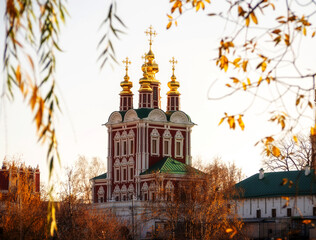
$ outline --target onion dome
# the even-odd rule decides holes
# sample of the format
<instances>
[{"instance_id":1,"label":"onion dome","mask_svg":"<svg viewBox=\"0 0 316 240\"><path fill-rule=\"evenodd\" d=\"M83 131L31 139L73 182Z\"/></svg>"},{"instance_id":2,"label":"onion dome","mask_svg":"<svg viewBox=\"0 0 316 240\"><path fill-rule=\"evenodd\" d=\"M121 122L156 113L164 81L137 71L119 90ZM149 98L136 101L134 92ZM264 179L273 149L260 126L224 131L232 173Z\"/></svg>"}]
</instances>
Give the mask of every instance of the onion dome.
<instances>
[{"instance_id":1,"label":"onion dome","mask_svg":"<svg viewBox=\"0 0 316 240\"><path fill-rule=\"evenodd\" d=\"M131 64L131 63L128 58L127 56L125 61L124 59L123 62L125 65L125 67L126 73L124 77L124 81L121 82L120 85L122 88L122 92L121 90L120 95L128 95L132 94L131 88L133 87L133 84L130 80L129 82L130 77L128 75L128 65Z\"/></svg>"},{"instance_id":2,"label":"onion dome","mask_svg":"<svg viewBox=\"0 0 316 240\"><path fill-rule=\"evenodd\" d=\"M167 93L167 95L180 95L179 91L178 90L178 89L180 86L179 82L175 80L177 79L176 78L174 74L175 66L176 63L177 65L177 60L174 59L174 57L168 62L172 63L172 72L171 81L168 82L168 86L170 90Z\"/></svg>"}]
</instances>

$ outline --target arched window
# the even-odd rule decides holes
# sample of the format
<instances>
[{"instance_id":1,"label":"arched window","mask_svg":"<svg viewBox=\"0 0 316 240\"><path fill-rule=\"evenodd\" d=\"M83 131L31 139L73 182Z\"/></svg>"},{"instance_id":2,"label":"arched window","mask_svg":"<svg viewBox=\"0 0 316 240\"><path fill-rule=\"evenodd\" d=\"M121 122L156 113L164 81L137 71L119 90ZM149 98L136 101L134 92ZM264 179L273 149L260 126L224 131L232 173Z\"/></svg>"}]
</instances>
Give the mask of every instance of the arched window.
<instances>
[{"instance_id":1,"label":"arched window","mask_svg":"<svg viewBox=\"0 0 316 240\"><path fill-rule=\"evenodd\" d=\"M120 155L120 134L121 133L117 132L114 138L114 155L115 157L119 157Z\"/></svg>"},{"instance_id":2,"label":"arched window","mask_svg":"<svg viewBox=\"0 0 316 240\"><path fill-rule=\"evenodd\" d=\"M148 184L145 182L142 187L141 189L142 195L141 193L142 199L143 201L147 201L148 199Z\"/></svg>"},{"instance_id":3,"label":"arched window","mask_svg":"<svg viewBox=\"0 0 316 240\"><path fill-rule=\"evenodd\" d=\"M119 159L116 159L116 160L114 164L114 182L120 182L120 163Z\"/></svg>"},{"instance_id":4,"label":"arched window","mask_svg":"<svg viewBox=\"0 0 316 240\"><path fill-rule=\"evenodd\" d=\"M181 132L181 131L178 130L175 136L175 157L183 157L183 144L184 138Z\"/></svg>"},{"instance_id":5,"label":"arched window","mask_svg":"<svg viewBox=\"0 0 316 240\"><path fill-rule=\"evenodd\" d=\"M163 156L171 156L171 143L172 137L169 130L165 130L164 134L163 135Z\"/></svg>"},{"instance_id":6,"label":"arched window","mask_svg":"<svg viewBox=\"0 0 316 240\"><path fill-rule=\"evenodd\" d=\"M134 155L134 149L135 147L134 144L135 146L134 142L135 144L134 139L135 135L133 130L130 130L128 136L128 154L130 155Z\"/></svg>"},{"instance_id":7,"label":"arched window","mask_svg":"<svg viewBox=\"0 0 316 240\"><path fill-rule=\"evenodd\" d=\"M151 155L155 155L159 156L159 143L160 135L158 131L156 130L158 129L153 129L151 133Z\"/></svg>"},{"instance_id":8,"label":"arched window","mask_svg":"<svg viewBox=\"0 0 316 240\"><path fill-rule=\"evenodd\" d=\"M101 186L98 190L98 194L97 192L98 196L98 203L103 203L104 201L104 194L105 192L103 186Z\"/></svg>"},{"instance_id":9,"label":"arched window","mask_svg":"<svg viewBox=\"0 0 316 240\"><path fill-rule=\"evenodd\" d=\"M165 200L168 201L173 201L174 190L174 186L171 181L168 181L165 188L166 189L165 196Z\"/></svg>"},{"instance_id":10,"label":"arched window","mask_svg":"<svg viewBox=\"0 0 316 240\"><path fill-rule=\"evenodd\" d=\"M130 157L128 163L128 181L133 181L134 179L134 161L133 157Z\"/></svg>"}]
</instances>

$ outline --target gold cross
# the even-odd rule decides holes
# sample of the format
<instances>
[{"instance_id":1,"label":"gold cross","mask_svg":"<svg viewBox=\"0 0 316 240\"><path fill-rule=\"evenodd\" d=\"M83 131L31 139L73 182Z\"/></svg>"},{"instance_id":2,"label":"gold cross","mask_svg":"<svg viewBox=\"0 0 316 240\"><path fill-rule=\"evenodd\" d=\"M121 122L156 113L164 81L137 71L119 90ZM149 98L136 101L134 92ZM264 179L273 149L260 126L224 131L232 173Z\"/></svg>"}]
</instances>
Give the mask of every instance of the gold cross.
<instances>
[{"instance_id":1,"label":"gold cross","mask_svg":"<svg viewBox=\"0 0 316 240\"><path fill-rule=\"evenodd\" d=\"M172 70L174 75L175 65L176 63L177 65L177 59L176 61L174 57L172 57L172 59L168 62L172 63Z\"/></svg>"},{"instance_id":2,"label":"gold cross","mask_svg":"<svg viewBox=\"0 0 316 240\"><path fill-rule=\"evenodd\" d=\"M144 60L145 69L145 73L147 73L147 69L146 62L147 59L146 58L147 54L145 52L143 56L140 57Z\"/></svg>"},{"instance_id":3,"label":"gold cross","mask_svg":"<svg viewBox=\"0 0 316 240\"><path fill-rule=\"evenodd\" d=\"M158 34L156 32L152 27L151 25L148 30L145 31L145 34L148 35L149 35L149 39L150 47L151 47L153 41L152 36L156 36Z\"/></svg>"},{"instance_id":4,"label":"gold cross","mask_svg":"<svg viewBox=\"0 0 316 240\"><path fill-rule=\"evenodd\" d=\"M146 64L146 58L147 54L145 53L143 53L145 54L140 57L144 60L144 64Z\"/></svg>"},{"instance_id":5,"label":"gold cross","mask_svg":"<svg viewBox=\"0 0 316 240\"><path fill-rule=\"evenodd\" d=\"M125 64L126 74L127 76L128 69L128 65L132 64L131 63L131 60L130 62L127 56L126 59L126 60L121 61Z\"/></svg>"}]
</instances>

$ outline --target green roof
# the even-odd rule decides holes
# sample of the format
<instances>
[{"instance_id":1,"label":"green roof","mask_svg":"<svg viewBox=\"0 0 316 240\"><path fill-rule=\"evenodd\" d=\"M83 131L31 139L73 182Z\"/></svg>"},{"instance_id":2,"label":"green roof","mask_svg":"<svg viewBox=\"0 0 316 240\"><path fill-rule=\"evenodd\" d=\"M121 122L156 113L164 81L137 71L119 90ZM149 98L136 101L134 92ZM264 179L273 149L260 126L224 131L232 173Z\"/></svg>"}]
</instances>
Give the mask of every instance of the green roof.
<instances>
[{"instance_id":1,"label":"green roof","mask_svg":"<svg viewBox=\"0 0 316 240\"><path fill-rule=\"evenodd\" d=\"M106 179L107 177L107 173L103 173L105 174L102 174L91 179L92 180Z\"/></svg>"},{"instance_id":2,"label":"green roof","mask_svg":"<svg viewBox=\"0 0 316 240\"><path fill-rule=\"evenodd\" d=\"M316 176L313 170L311 170L310 174L306 176L304 170L300 171L294 171L272 172L264 173L264 178L259 179L259 174L256 174L236 184L236 187L242 191L241 197L246 198L269 197L291 196L306 195L312 195L316 194Z\"/></svg>"},{"instance_id":3,"label":"green roof","mask_svg":"<svg viewBox=\"0 0 316 240\"><path fill-rule=\"evenodd\" d=\"M137 114L137 116L141 119L147 118L150 112L156 109L152 108L140 108L138 109L133 109ZM168 122L169 120L170 122L170 118L173 113L177 111L171 111L165 112L161 109L165 114ZM127 111L119 111L122 117L122 120L124 120L125 115ZM189 122L193 123L189 115L182 111L180 112L182 112L186 115L189 121Z\"/></svg>"},{"instance_id":4,"label":"green roof","mask_svg":"<svg viewBox=\"0 0 316 240\"><path fill-rule=\"evenodd\" d=\"M173 159L170 157L164 157L163 159L159 161L151 167L145 171L140 174L140 175L144 175L153 173L157 172L161 173L178 174L186 174L191 172L200 173L200 171L188 165Z\"/></svg>"},{"instance_id":5,"label":"green roof","mask_svg":"<svg viewBox=\"0 0 316 240\"><path fill-rule=\"evenodd\" d=\"M141 108L137 109L133 109L136 111L138 117L141 119L148 117L149 113L153 110L155 109L152 108Z\"/></svg>"}]
</instances>

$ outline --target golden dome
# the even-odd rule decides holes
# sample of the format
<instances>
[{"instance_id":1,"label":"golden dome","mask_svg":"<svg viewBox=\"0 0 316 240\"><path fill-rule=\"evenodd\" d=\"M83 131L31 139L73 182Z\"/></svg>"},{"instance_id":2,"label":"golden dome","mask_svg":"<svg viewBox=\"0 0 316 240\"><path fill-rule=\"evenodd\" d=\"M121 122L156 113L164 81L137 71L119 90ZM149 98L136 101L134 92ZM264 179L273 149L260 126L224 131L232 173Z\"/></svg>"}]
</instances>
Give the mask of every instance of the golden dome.
<instances>
[{"instance_id":1,"label":"golden dome","mask_svg":"<svg viewBox=\"0 0 316 240\"><path fill-rule=\"evenodd\" d=\"M175 80L177 79L176 78L174 74L175 66L175 65L177 62L174 58L174 57L168 62L172 63L172 72L171 81L168 82L168 86L170 89L167 93L167 95L180 95L179 91L178 90L178 89L180 86L179 82Z\"/></svg>"},{"instance_id":2,"label":"golden dome","mask_svg":"<svg viewBox=\"0 0 316 240\"><path fill-rule=\"evenodd\" d=\"M125 61L124 59L122 62L125 63L125 67L126 73L124 77L124 81L121 82L120 85L122 88L122 92L121 90L120 95L127 95L132 94L131 88L133 87L133 83L129 81L130 77L128 75L128 65L131 64L131 63L128 58L127 56Z\"/></svg>"},{"instance_id":3,"label":"golden dome","mask_svg":"<svg viewBox=\"0 0 316 240\"><path fill-rule=\"evenodd\" d=\"M144 65L143 63L141 70L142 68L143 74L143 78L140 79L139 82L141 86L140 87L139 92L151 92L153 91L150 85L151 81L148 76L147 69L148 65L147 67L147 56L146 54L143 56L142 57L145 61Z\"/></svg>"}]
</instances>

